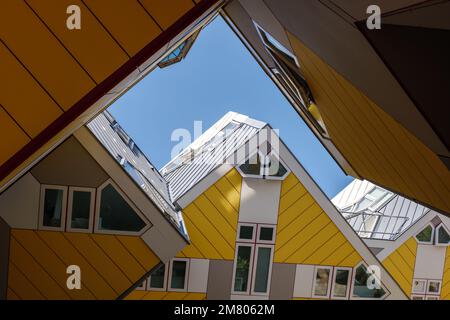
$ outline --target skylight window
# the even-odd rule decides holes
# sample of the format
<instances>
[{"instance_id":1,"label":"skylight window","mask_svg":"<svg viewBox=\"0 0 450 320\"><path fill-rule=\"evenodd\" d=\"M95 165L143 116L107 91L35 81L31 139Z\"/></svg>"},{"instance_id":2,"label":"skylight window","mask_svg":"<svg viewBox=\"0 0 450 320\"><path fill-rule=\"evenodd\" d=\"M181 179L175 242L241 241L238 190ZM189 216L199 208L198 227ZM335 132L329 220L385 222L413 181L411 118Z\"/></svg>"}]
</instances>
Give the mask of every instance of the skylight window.
<instances>
[{"instance_id":1,"label":"skylight window","mask_svg":"<svg viewBox=\"0 0 450 320\"><path fill-rule=\"evenodd\" d=\"M179 62L186 57L186 56L191 48L197 37L200 31L200 28L199 30L192 34L189 38L184 41L177 47L168 55L158 63L159 68L164 68L171 65Z\"/></svg>"}]
</instances>

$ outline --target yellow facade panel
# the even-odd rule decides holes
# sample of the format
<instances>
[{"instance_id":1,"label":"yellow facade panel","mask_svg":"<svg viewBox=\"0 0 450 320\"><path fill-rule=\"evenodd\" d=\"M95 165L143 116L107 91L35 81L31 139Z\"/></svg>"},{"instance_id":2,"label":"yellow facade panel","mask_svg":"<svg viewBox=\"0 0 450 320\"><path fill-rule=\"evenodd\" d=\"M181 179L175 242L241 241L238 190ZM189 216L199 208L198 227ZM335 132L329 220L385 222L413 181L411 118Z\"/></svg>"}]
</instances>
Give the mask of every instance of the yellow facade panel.
<instances>
[{"instance_id":1,"label":"yellow facade panel","mask_svg":"<svg viewBox=\"0 0 450 320\"><path fill-rule=\"evenodd\" d=\"M291 238L282 245L280 247L278 244L278 238L275 247L274 262L285 262L289 257L289 262L296 263L295 256L291 259L290 257L294 254L315 234L327 225L330 221L328 217L323 214L319 214L315 219L311 221L308 225L295 233L291 233Z\"/></svg>"},{"instance_id":2,"label":"yellow facade panel","mask_svg":"<svg viewBox=\"0 0 450 320\"><path fill-rule=\"evenodd\" d=\"M88 287L84 287L80 290L68 290L66 284L68 275L66 273L68 265L64 263L58 255L48 247L44 241L40 238L39 233L32 230L23 230L13 229L11 232L12 239L16 240L20 245L26 249L40 267L42 267L65 292L72 299L95 299L95 297ZM43 294L45 299L45 292L40 292ZM40 291L45 289L39 288ZM37 275L29 275L33 277ZM13 262L14 258L11 259Z\"/></svg>"},{"instance_id":3,"label":"yellow facade panel","mask_svg":"<svg viewBox=\"0 0 450 320\"><path fill-rule=\"evenodd\" d=\"M424 145L413 135L380 108L367 97L322 60L293 35L288 34L305 76L316 100L332 141L355 170L362 177L401 194L444 211L450 211L450 172L431 150Z\"/></svg>"},{"instance_id":4,"label":"yellow facade panel","mask_svg":"<svg viewBox=\"0 0 450 320\"><path fill-rule=\"evenodd\" d=\"M65 236L78 250L96 270L101 270L101 274L108 282L116 293L120 294L129 288L133 284L124 274L119 268L88 234L66 233ZM106 269L105 266L109 266Z\"/></svg>"},{"instance_id":5,"label":"yellow facade panel","mask_svg":"<svg viewBox=\"0 0 450 320\"><path fill-rule=\"evenodd\" d=\"M307 193L306 189L304 187L301 183L297 183L288 191L280 198L280 205L279 210L280 214L281 214L292 205L300 198Z\"/></svg>"},{"instance_id":6,"label":"yellow facade panel","mask_svg":"<svg viewBox=\"0 0 450 320\"><path fill-rule=\"evenodd\" d=\"M305 193L293 204L284 211L279 213L277 231L282 232L286 227L290 227L292 229L291 223L295 223L295 220L301 219L300 217L306 210L310 210L313 207L318 207L313 197L309 193Z\"/></svg>"},{"instance_id":7,"label":"yellow facade panel","mask_svg":"<svg viewBox=\"0 0 450 320\"><path fill-rule=\"evenodd\" d=\"M149 13L164 30L168 28L176 21L180 18L192 8L196 5L190 0L139 0Z\"/></svg>"},{"instance_id":8,"label":"yellow facade panel","mask_svg":"<svg viewBox=\"0 0 450 320\"><path fill-rule=\"evenodd\" d=\"M315 203L311 205L307 205L306 209L301 208L301 210L297 211L298 215L291 218L293 219L284 219L287 217L279 217L278 227L279 226L282 221L283 223L281 227L277 232L277 241L275 251L282 246L291 239L298 233L303 231L311 222L319 216L322 212L321 208ZM296 206L292 208L295 210Z\"/></svg>"},{"instance_id":9,"label":"yellow facade panel","mask_svg":"<svg viewBox=\"0 0 450 320\"><path fill-rule=\"evenodd\" d=\"M405 292L410 296L412 288L412 283L414 271L416 254L417 250L417 241L412 237L403 244L386 258L382 263L391 274Z\"/></svg>"},{"instance_id":10,"label":"yellow facade panel","mask_svg":"<svg viewBox=\"0 0 450 320\"><path fill-rule=\"evenodd\" d=\"M146 45L159 35L162 31L147 12L139 3L139 1L107 0L85 0L84 3L102 23L117 41L126 51L128 55L133 56L138 52Z\"/></svg>"},{"instance_id":11,"label":"yellow facade panel","mask_svg":"<svg viewBox=\"0 0 450 320\"><path fill-rule=\"evenodd\" d=\"M305 264L321 264L329 257L335 254L336 250L346 242L347 240L340 231L338 232L319 248L308 257L304 261Z\"/></svg>"},{"instance_id":12,"label":"yellow facade panel","mask_svg":"<svg viewBox=\"0 0 450 320\"><path fill-rule=\"evenodd\" d=\"M57 300L66 299L70 299L70 296L66 293L64 288L51 277L42 266L38 264L30 253L20 244L13 238L10 244L10 258L15 267L20 270L22 274L24 274L34 287L38 288L42 295L47 299ZM11 281L15 281L12 278Z\"/></svg>"},{"instance_id":13,"label":"yellow facade panel","mask_svg":"<svg viewBox=\"0 0 450 320\"><path fill-rule=\"evenodd\" d=\"M12 289L8 287L7 289L7 293L6 298L8 300L21 300L21 299Z\"/></svg>"},{"instance_id":14,"label":"yellow facade panel","mask_svg":"<svg viewBox=\"0 0 450 320\"><path fill-rule=\"evenodd\" d=\"M44 231L39 231L39 236L47 245L52 251L56 253L67 266L74 264L79 266L82 271L82 276L81 280L82 286L89 289L97 299L115 299L119 293L115 291L105 279L102 274L103 270L94 269L88 260L80 254L76 247L66 238L62 232Z\"/></svg>"},{"instance_id":15,"label":"yellow facade panel","mask_svg":"<svg viewBox=\"0 0 450 320\"><path fill-rule=\"evenodd\" d=\"M83 96L94 87L94 83L85 72L58 41L27 5L24 1L9 0L5 0L0 2L0 38L35 77L48 91L63 109L66 110L73 106ZM4 75L1 81L6 81L15 75ZM64 10L61 23L65 23L64 14Z\"/></svg>"},{"instance_id":16,"label":"yellow facade panel","mask_svg":"<svg viewBox=\"0 0 450 320\"><path fill-rule=\"evenodd\" d=\"M8 285L10 289L10 295L14 291L14 295L24 300L41 300L45 298L36 287L31 284L31 283L20 270L16 268L14 264L10 263L8 269Z\"/></svg>"},{"instance_id":17,"label":"yellow facade panel","mask_svg":"<svg viewBox=\"0 0 450 320\"><path fill-rule=\"evenodd\" d=\"M447 247L446 252L446 258L444 268L442 285L441 294L441 299L450 300L450 247Z\"/></svg>"},{"instance_id":18,"label":"yellow facade panel","mask_svg":"<svg viewBox=\"0 0 450 320\"><path fill-rule=\"evenodd\" d=\"M28 135L33 138L44 129L60 115L62 114L62 110L58 106L50 97L39 85L4 45L0 42L0 68L2 75L12 75L6 78L0 86L0 103Z\"/></svg>"},{"instance_id":19,"label":"yellow facade panel","mask_svg":"<svg viewBox=\"0 0 450 320\"><path fill-rule=\"evenodd\" d=\"M214 185L222 194L233 207L237 213L238 211L239 213L240 199L240 192L237 192L238 188L234 185L225 177L219 179ZM238 185L240 186L239 182Z\"/></svg>"},{"instance_id":20,"label":"yellow facade panel","mask_svg":"<svg viewBox=\"0 0 450 320\"><path fill-rule=\"evenodd\" d=\"M191 240L191 244L184 248L181 253L188 257L195 258L218 259L230 260L234 259L234 253L240 198L240 194L242 179L236 169L232 169L217 181L183 210L184 218Z\"/></svg>"},{"instance_id":21,"label":"yellow facade panel","mask_svg":"<svg viewBox=\"0 0 450 320\"><path fill-rule=\"evenodd\" d=\"M140 264L147 272L157 265L160 261L153 251L149 249L146 243L139 237L131 236L117 235L115 236L122 244Z\"/></svg>"},{"instance_id":22,"label":"yellow facade panel","mask_svg":"<svg viewBox=\"0 0 450 320\"><path fill-rule=\"evenodd\" d=\"M285 195L289 190L297 184L299 183L298 179L296 177L293 173L290 173L285 179L282 184L280 195L281 197Z\"/></svg>"},{"instance_id":23,"label":"yellow facade panel","mask_svg":"<svg viewBox=\"0 0 450 320\"><path fill-rule=\"evenodd\" d=\"M184 248L183 251L186 256L190 256L190 254L199 252L202 256L199 258L216 259L221 259L223 258L219 252L217 251L215 247L210 241L195 224L191 220L186 210L187 208L183 210L183 215L187 230L189 231L189 235L191 242L191 244ZM197 219L194 216L193 219Z\"/></svg>"},{"instance_id":24,"label":"yellow facade panel","mask_svg":"<svg viewBox=\"0 0 450 320\"><path fill-rule=\"evenodd\" d=\"M50 6L49 3L38 0L27 0L27 2L37 15L42 19L55 35L79 62L93 79L98 83L102 81L120 66L127 61L128 57L127 55L89 11L80 0L63 0L53 1ZM71 30L67 28L66 23L62 23L65 12L70 5L75 5L80 6L82 17L80 30Z\"/></svg>"},{"instance_id":25,"label":"yellow facade panel","mask_svg":"<svg viewBox=\"0 0 450 320\"><path fill-rule=\"evenodd\" d=\"M13 120L5 111L0 105L0 135L3 137L7 137L7 139L0 139L0 165L6 161L24 146L28 143L30 139L26 135Z\"/></svg>"},{"instance_id":26,"label":"yellow facade panel","mask_svg":"<svg viewBox=\"0 0 450 320\"><path fill-rule=\"evenodd\" d=\"M134 283L140 279L149 270L145 270L136 260L124 246L117 240L115 236L107 235L96 234L92 234L91 236L99 247L106 253L113 262L116 265L120 268L125 275L129 278L130 282Z\"/></svg>"},{"instance_id":27,"label":"yellow facade panel","mask_svg":"<svg viewBox=\"0 0 450 320\"><path fill-rule=\"evenodd\" d=\"M229 171L225 176L233 186L239 194L241 192L242 178L242 177L236 169L233 169Z\"/></svg>"}]
</instances>

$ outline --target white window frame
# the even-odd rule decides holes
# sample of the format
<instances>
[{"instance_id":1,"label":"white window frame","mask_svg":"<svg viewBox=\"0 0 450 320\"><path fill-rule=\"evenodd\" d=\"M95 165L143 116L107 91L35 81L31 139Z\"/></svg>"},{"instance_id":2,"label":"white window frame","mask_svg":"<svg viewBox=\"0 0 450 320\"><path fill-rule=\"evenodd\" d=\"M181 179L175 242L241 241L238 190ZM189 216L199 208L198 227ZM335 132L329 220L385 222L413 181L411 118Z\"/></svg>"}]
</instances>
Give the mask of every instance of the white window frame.
<instances>
[{"instance_id":1,"label":"white window frame","mask_svg":"<svg viewBox=\"0 0 450 320\"><path fill-rule=\"evenodd\" d=\"M67 213L66 226L66 230L73 232L92 232L93 228L94 218L95 212L96 192L96 188L78 187L74 187L70 186L68 190L68 198ZM89 219L89 224L87 229L71 228L72 213L73 195L75 191L88 192L91 194L90 202Z\"/></svg>"},{"instance_id":2,"label":"white window frame","mask_svg":"<svg viewBox=\"0 0 450 320\"><path fill-rule=\"evenodd\" d=\"M438 296L426 296L425 300L440 300L440 297Z\"/></svg>"},{"instance_id":3,"label":"white window frame","mask_svg":"<svg viewBox=\"0 0 450 320\"><path fill-rule=\"evenodd\" d=\"M97 189L96 200L95 216L94 221L94 233L107 234L130 235L141 235L151 227L151 223L149 221L136 206L114 182L112 179L108 179ZM139 231L132 231L110 230L105 230L99 229L100 216L101 202L101 195L104 188L111 183L114 188L122 197L135 212L142 220L146 225Z\"/></svg>"},{"instance_id":4,"label":"white window frame","mask_svg":"<svg viewBox=\"0 0 450 320\"><path fill-rule=\"evenodd\" d=\"M169 268L170 262L164 264L164 275L163 284L163 288L157 288L151 287L151 274L147 279L147 285L146 287L148 291L167 291L168 283L168 278Z\"/></svg>"},{"instance_id":5,"label":"white window frame","mask_svg":"<svg viewBox=\"0 0 450 320\"><path fill-rule=\"evenodd\" d=\"M414 236L415 240L420 244L427 244L432 245L434 241L435 235L435 227L430 223L429 223L426 225L417 232ZM417 235L421 233L422 231L428 227L429 225L432 228L431 239L430 241L420 241L418 238L417 240Z\"/></svg>"},{"instance_id":6,"label":"white window frame","mask_svg":"<svg viewBox=\"0 0 450 320\"><path fill-rule=\"evenodd\" d=\"M53 185L45 184L41 186L40 194L39 225L39 229L43 230L58 231L63 231L65 230L67 211L67 202L68 186ZM61 213L61 223L60 227L44 226L44 218L45 196L45 191L48 189L61 190L63 191L63 195Z\"/></svg>"},{"instance_id":7,"label":"white window frame","mask_svg":"<svg viewBox=\"0 0 450 320\"><path fill-rule=\"evenodd\" d=\"M366 269L367 271L368 265L363 262L359 262L353 269L352 273L350 294L350 299L355 300L383 300L387 298L391 293L386 287L381 280L377 278L380 284L381 288L385 291L385 295L380 298L371 298L359 297L354 295L354 284L356 276L356 271L362 264Z\"/></svg>"},{"instance_id":8,"label":"white window frame","mask_svg":"<svg viewBox=\"0 0 450 320\"><path fill-rule=\"evenodd\" d=\"M449 246L450 244L450 242L446 243L447 244L439 243L438 241L439 233L439 229L442 228L450 235L450 233L446 226L442 223L441 223L435 228L434 233L435 245L440 246Z\"/></svg>"},{"instance_id":9,"label":"white window frame","mask_svg":"<svg viewBox=\"0 0 450 320\"><path fill-rule=\"evenodd\" d=\"M258 224L257 226L256 241L257 243L266 244L275 244L276 234L276 225L266 224ZM272 228L273 230L273 235L272 240L262 240L259 238L261 233L261 228Z\"/></svg>"},{"instance_id":10,"label":"white window frame","mask_svg":"<svg viewBox=\"0 0 450 320\"><path fill-rule=\"evenodd\" d=\"M345 300L349 299L352 277L352 272L353 272L352 268L348 267L334 267L332 278L331 294L331 298L334 299L341 300ZM337 296L334 295L334 291L336 282L337 271L338 271L341 270L348 271L349 275L347 282L346 294L345 297L341 297Z\"/></svg>"},{"instance_id":11,"label":"white window frame","mask_svg":"<svg viewBox=\"0 0 450 320\"><path fill-rule=\"evenodd\" d=\"M429 279L427 282L426 290L426 294L428 295L432 295L439 296L441 292L442 288L442 281L440 280ZM431 292L429 289L430 284L431 282L435 282L439 283L439 291L437 292Z\"/></svg>"},{"instance_id":12,"label":"white window frame","mask_svg":"<svg viewBox=\"0 0 450 320\"><path fill-rule=\"evenodd\" d=\"M254 257L255 245L254 243L250 243L247 242L243 243L236 243L235 253L233 267L232 285L231 289L231 293L235 295L249 295L251 291L252 286L253 272ZM247 289L246 291L236 291L234 290L235 286L235 280L237 265L238 247L239 247L242 246L250 247L250 256L249 269L249 273L247 281L248 282Z\"/></svg>"},{"instance_id":13,"label":"white window frame","mask_svg":"<svg viewBox=\"0 0 450 320\"><path fill-rule=\"evenodd\" d=\"M187 292L188 288L189 273L190 263L190 259L188 258L172 258L170 262L169 272L168 277L167 286L168 290L166 291L177 292ZM182 289L172 288L171 283L172 283L173 263L173 262L177 262L175 261L182 261L186 262L186 266L184 284L184 288Z\"/></svg>"},{"instance_id":14,"label":"white window frame","mask_svg":"<svg viewBox=\"0 0 450 320\"><path fill-rule=\"evenodd\" d=\"M251 290L250 294L252 295L261 296L268 296L270 292L271 284L271 280L273 263L274 249L274 245L262 244L256 244L254 248L253 260L254 260L252 264L250 269L251 273L251 280L250 287L251 285ZM271 249L271 253L270 258L268 275L267 286L266 292L256 292L255 289L255 285L257 265L257 259L259 251L259 248L267 248Z\"/></svg>"},{"instance_id":15,"label":"white window frame","mask_svg":"<svg viewBox=\"0 0 450 320\"><path fill-rule=\"evenodd\" d=\"M418 295L426 294L427 289L428 285L428 283L426 279L413 279L412 288L412 293L415 294L420 294ZM424 287L423 291L419 291L415 290L414 286L414 282L417 282L415 281L419 282L424 283Z\"/></svg>"},{"instance_id":16,"label":"white window frame","mask_svg":"<svg viewBox=\"0 0 450 320\"><path fill-rule=\"evenodd\" d=\"M237 237L236 242L249 243L255 243L257 230L257 224L247 223L240 223L238 224ZM240 227L242 226L246 226L251 227L253 228L252 239L241 239L240 236Z\"/></svg>"},{"instance_id":17,"label":"white window frame","mask_svg":"<svg viewBox=\"0 0 450 320\"><path fill-rule=\"evenodd\" d=\"M313 279L313 283L311 296L314 298L329 299L330 297L332 282L334 276L333 273L333 267L331 266L315 266L314 270ZM321 295L317 295L315 294L316 284L317 273L318 269L327 269L330 271L329 276L327 287L327 294L323 296Z\"/></svg>"},{"instance_id":18,"label":"white window frame","mask_svg":"<svg viewBox=\"0 0 450 320\"><path fill-rule=\"evenodd\" d=\"M425 300L425 295L416 294L412 294L411 296L411 300ZM418 299L412 299L414 298L420 298Z\"/></svg>"}]
</instances>

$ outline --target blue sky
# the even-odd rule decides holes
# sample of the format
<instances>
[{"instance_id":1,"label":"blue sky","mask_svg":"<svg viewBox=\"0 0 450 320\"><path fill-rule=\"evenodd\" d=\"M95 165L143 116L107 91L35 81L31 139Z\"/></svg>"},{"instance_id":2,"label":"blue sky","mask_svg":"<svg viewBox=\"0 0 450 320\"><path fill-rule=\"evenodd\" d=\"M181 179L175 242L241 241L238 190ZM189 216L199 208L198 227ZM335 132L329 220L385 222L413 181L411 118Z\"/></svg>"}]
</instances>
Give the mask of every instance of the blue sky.
<instances>
[{"instance_id":1,"label":"blue sky","mask_svg":"<svg viewBox=\"0 0 450 320\"><path fill-rule=\"evenodd\" d=\"M180 128L188 129L193 136L194 121L199 120L203 121L203 132L229 111L235 111L268 123L274 128L279 129L280 136L310 174L328 196L332 197L349 183L353 179L345 175L285 98L222 18L218 17L202 31L185 59L181 62L163 69L157 68L113 104L109 110L150 159L156 167L160 168L170 160L172 148L178 143L170 140L173 130Z\"/></svg>"}]
</instances>

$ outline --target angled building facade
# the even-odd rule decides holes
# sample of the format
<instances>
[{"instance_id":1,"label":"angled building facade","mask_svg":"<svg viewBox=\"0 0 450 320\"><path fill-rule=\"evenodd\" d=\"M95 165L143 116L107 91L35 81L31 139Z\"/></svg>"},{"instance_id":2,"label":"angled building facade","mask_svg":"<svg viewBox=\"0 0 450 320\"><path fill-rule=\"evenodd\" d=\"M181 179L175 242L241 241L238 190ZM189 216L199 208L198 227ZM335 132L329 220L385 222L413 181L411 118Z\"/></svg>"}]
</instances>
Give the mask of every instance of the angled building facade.
<instances>
[{"instance_id":1,"label":"angled building facade","mask_svg":"<svg viewBox=\"0 0 450 320\"><path fill-rule=\"evenodd\" d=\"M189 233L191 243L178 253L174 259L156 271L135 291L130 294L126 299L401 299L406 297L398 285L347 223L271 128L267 124L236 113L228 113L161 170L168 183L171 197L182 209L184 222ZM377 266L380 272L381 283L378 288L367 289L368 266Z\"/></svg>"},{"instance_id":2,"label":"angled building facade","mask_svg":"<svg viewBox=\"0 0 450 320\"><path fill-rule=\"evenodd\" d=\"M450 221L448 217L405 198L390 192L366 181L355 180L332 200L350 224L372 250L410 298L416 300L450 300Z\"/></svg>"},{"instance_id":3,"label":"angled building facade","mask_svg":"<svg viewBox=\"0 0 450 320\"><path fill-rule=\"evenodd\" d=\"M450 79L446 57L450 51L447 45L450 34L450 3L438 1L395 1L389 0L367 1L344 1L334 0L320 1L272 0L268 1L236 0L225 5L223 15L232 27L325 147L346 173L360 179L365 179L444 214L450 214L450 145L448 97ZM381 29L367 28L367 20L373 21L374 10L378 10ZM415 68L416 61L421 61L420 68Z\"/></svg>"},{"instance_id":4,"label":"angled building facade","mask_svg":"<svg viewBox=\"0 0 450 320\"><path fill-rule=\"evenodd\" d=\"M180 221L180 215L168 200L163 179L131 139L108 113L100 115L86 127L82 127L38 163L20 179L9 187L0 197L1 245L1 297L7 299L121 299L143 278L171 258L188 243L188 237ZM74 269L79 271L75 275L80 281L80 288L71 287L68 279Z\"/></svg>"}]
</instances>

